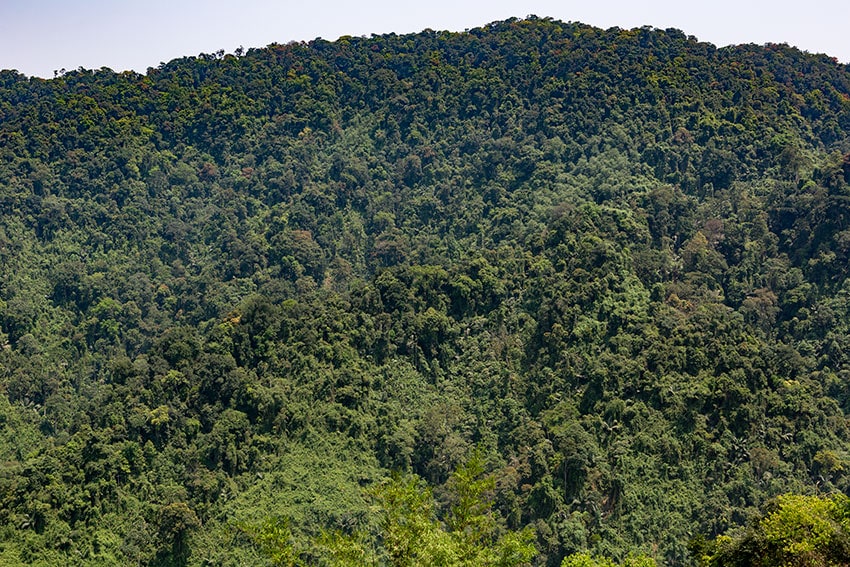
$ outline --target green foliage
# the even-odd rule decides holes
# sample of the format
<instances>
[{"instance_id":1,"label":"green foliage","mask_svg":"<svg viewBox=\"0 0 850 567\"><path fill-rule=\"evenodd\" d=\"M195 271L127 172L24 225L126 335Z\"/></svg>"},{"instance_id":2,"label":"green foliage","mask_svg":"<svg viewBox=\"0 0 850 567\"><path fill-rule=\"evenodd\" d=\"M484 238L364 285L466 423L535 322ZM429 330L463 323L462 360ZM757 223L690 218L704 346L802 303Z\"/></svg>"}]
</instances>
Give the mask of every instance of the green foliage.
<instances>
[{"instance_id":1,"label":"green foliage","mask_svg":"<svg viewBox=\"0 0 850 567\"><path fill-rule=\"evenodd\" d=\"M850 208L850 72L833 60L780 45L716 48L671 29L605 30L533 17L504 21L461 33L439 32L325 40L178 59L141 74L79 69L48 81L0 71L0 563L43 565L245 565L277 560L335 564L427 563L553 566L650 550L658 564L686 565L694 561L685 543L697 532L712 538L740 526L780 494L850 492ZM752 529L778 550L797 544L781 538L831 513L809 503L811 514ZM821 525L801 555L844 540ZM288 525L265 525L267 518L288 518ZM284 542L262 556L265 542Z\"/></svg>"},{"instance_id":2,"label":"green foliage","mask_svg":"<svg viewBox=\"0 0 850 567\"><path fill-rule=\"evenodd\" d=\"M379 516L377 535L355 530L352 534L324 531L305 546L310 549L298 553L292 542L292 534L286 523L278 520L267 520L258 526L242 528L254 543L276 565L301 565L304 556L311 556L310 563L341 566L372 565L416 566L420 565L467 566L479 565L504 567L530 565L536 553L531 530L501 532L490 510L491 505L483 491L493 485L492 477L484 477L482 452L475 450L468 461L454 473L449 496L454 502L445 521L439 519L431 489L415 475L395 476L370 489L376 505L374 510Z\"/></svg>"},{"instance_id":3,"label":"green foliage","mask_svg":"<svg viewBox=\"0 0 850 567\"><path fill-rule=\"evenodd\" d=\"M560 567L617 567L618 564L609 559L601 558L595 558L586 553L578 553L566 557ZM656 563L653 558L643 555L627 557L619 566L620 567L655 567Z\"/></svg>"},{"instance_id":4,"label":"green foliage","mask_svg":"<svg viewBox=\"0 0 850 567\"><path fill-rule=\"evenodd\" d=\"M246 534L262 553L270 559L273 565L287 567L299 566L304 564L301 560L291 540L292 534L287 522L277 518L271 518L258 525L240 525L235 527Z\"/></svg>"},{"instance_id":5,"label":"green foliage","mask_svg":"<svg viewBox=\"0 0 850 567\"><path fill-rule=\"evenodd\" d=\"M696 546L701 564L714 566L751 565L765 567L791 565L799 566L846 565L850 559L850 502L844 494L831 497L806 496L787 494L778 497L768 509L767 513L743 533L731 536L720 536L708 544Z\"/></svg>"}]
</instances>

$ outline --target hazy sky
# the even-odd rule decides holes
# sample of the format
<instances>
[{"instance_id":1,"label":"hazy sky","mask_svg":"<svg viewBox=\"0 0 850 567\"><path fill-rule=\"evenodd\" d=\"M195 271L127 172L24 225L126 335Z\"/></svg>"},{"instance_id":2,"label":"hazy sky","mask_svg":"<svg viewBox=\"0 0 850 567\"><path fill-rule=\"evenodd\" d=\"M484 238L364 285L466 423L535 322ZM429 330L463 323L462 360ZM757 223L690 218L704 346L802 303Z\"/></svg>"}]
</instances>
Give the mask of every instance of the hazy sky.
<instances>
[{"instance_id":1,"label":"hazy sky","mask_svg":"<svg viewBox=\"0 0 850 567\"><path fill-rule=\"evenodd\" d=\"M787 43L813 53L826 53L850 63L850 1L722 0L709 1L569 0L485 1L437 0L409 2L382 0L343 1L333 0L205 0L0 0L0 69L14 68L28 75L52 77L54 70L109 67L116 71L131 69L141 72L175 58L223 49L229 53L241 45L247 48L319 37L332 40L340 36L415 32L426 28L459 31L514 16L550 16L563 21L578 21L604 28L615 26L629 28L649 25L660 28L674 27L720 47L732 43Z\"/></svg>"}]
</instances>

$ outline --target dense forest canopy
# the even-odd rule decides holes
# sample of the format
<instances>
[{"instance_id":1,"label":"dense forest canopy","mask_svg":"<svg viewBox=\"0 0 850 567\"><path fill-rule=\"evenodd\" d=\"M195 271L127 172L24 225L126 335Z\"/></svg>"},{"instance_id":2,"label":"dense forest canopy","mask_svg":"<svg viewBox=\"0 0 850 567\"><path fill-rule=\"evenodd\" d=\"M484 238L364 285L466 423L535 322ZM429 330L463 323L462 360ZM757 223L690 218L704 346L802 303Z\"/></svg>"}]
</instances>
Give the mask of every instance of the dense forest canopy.
<instances>
[{"instance_id":1,"label":"dense forest canopy","mask_svg":"<svg viewBox=\"0 0 850 567\"><path fill-rule=\"evenodd\" d=\"M799 506L821 509L850 488L850 67L782 45L715 47L673 29L608 29L530 17L466 31L342 38L177 59L141 74L79 69L46 80L0 71L0 564L13 565L423 564L437 556L444 565L583 565L604 556L625 565L692 565L712 555L722 564L741 549L711 538L747 524L758 541L765 512L788 494L822 495Z\"/></svg>"}]
</instances>

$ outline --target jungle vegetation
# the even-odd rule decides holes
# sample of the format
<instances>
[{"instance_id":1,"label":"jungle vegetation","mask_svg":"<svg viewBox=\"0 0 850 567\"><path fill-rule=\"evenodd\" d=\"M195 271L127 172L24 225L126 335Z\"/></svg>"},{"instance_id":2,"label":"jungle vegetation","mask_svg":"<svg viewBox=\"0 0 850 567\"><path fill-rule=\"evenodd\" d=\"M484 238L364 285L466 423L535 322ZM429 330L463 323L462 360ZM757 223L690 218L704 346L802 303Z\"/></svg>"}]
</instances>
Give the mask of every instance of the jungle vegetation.
<instances>
[{"instance_id":1,"label":"jungle vegetation","mask_svg":"<svg viewBox=\"0 0 850 567\"><path fill-rule=\"evenodd\" d=\"M829 565L846 559L850 454L850 67L782 45L715 47L673 29L604 29L534 17L497 22L461 33L437 32L321 40L177 59L141 73L78 69L47 80L0 71L0 565L632 565Z\"/></svg>"}]
</instances>

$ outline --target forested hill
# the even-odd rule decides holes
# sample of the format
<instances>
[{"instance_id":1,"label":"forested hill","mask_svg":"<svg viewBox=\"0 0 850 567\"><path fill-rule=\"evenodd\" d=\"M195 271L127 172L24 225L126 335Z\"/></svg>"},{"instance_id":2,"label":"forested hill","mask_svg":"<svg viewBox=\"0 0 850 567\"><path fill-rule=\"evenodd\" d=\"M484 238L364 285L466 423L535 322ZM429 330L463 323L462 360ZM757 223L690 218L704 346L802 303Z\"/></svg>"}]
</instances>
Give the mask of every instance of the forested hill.
<instances>
[{"instance_id":1,"label":"forested hill","mask_svg":"<svg viewBox=\"0 0 850 567\"><path fill-rule=\"evenodd\" d=\"M629 553L650 555L661 565L694 565L697 544L748 522L779 494L827 495L850 490L850 66L781 45L716 48L675 30L611 30L536 18L499 22L465 32L353 37L178 59L142 74L77 70L46 80L0 71L0 565L431 565L522 565L557 565L580 551L621 560Z\"/></svg>"}]
</instances>

